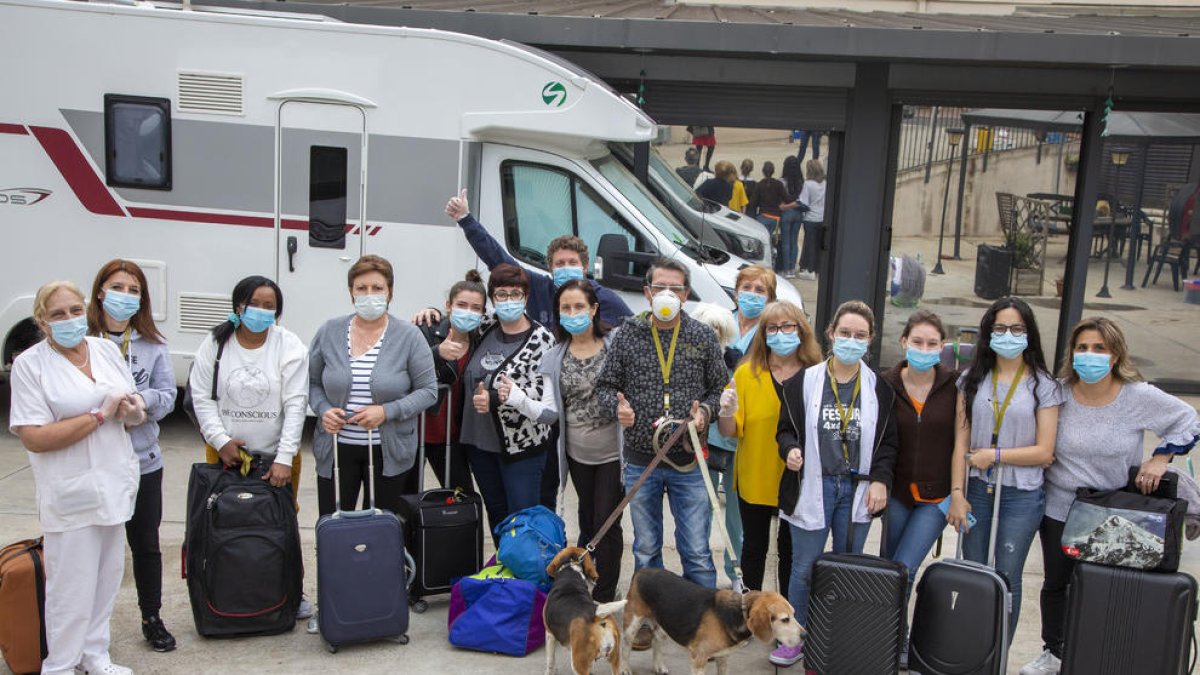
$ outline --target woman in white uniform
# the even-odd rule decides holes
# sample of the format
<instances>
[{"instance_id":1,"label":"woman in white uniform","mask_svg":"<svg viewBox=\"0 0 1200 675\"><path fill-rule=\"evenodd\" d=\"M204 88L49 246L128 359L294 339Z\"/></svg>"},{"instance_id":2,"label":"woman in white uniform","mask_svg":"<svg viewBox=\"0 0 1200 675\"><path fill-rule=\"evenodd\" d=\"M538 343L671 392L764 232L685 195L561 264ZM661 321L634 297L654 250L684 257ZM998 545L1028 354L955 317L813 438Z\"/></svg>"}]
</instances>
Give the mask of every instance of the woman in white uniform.
<instances>
[{"instance_id":1,"label":"woman in white uniform","mask_svg":"<svg viewBox=\"0 0 1200 675\"><path fill-rule=\"evenodd\" d=\"M35 480L40 523L45 534L46 590L45 617L48 654L41 673L73 673L77 667L86 674L123 675L133 671L110 662L110 618L124 570L124 525L133 513L139 478L139 463L125 427L143 423L146 408L118 348L106 338L85 337L88 328L82 291L68 281L46 283L37 293L34 304L34 319L47 338L20 354L12 365L10 430L19 436L28 453Z\"/></svg>"}]
</instances>

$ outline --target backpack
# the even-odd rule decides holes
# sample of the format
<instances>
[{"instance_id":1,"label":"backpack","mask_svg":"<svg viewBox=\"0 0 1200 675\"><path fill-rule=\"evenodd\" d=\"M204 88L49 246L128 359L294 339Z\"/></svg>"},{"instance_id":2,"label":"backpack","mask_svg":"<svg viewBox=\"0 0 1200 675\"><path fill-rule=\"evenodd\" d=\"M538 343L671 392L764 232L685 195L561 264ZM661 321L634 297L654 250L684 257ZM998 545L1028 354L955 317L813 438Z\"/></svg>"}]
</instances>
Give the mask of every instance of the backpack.
<instances>
[{"instance_id":1,"label":"backpack","mask_svg":"<svg viewBox=\"0 0 1200 675\"><path fill-rule=\"evenodd\" d=\"M546 569L556 555L566 544L565 526L561 518L544 506L538 505L517 512L504 519L494 530L499 539L497 561L511 570L516 577L542 585L550 583Z\"/></svg>"}]
</instances>

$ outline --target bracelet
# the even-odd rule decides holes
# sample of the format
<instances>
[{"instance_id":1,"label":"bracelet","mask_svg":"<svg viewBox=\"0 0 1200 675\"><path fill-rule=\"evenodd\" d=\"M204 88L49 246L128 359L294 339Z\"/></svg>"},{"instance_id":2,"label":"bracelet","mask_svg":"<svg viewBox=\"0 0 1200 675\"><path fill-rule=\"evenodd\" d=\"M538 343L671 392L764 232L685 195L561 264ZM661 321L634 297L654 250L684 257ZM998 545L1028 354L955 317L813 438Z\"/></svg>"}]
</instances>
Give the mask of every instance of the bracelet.
<instances>
[{"instance_id":1,"label":"bracelet","mask_svg":"<svg viewBox=\"0 0 1200 675\"><path fill-rule=\"evenodd\" d=\"M961 492L964 490L960 487L953 487L951 491L952 492L959 491L957 492Z\"/></svg>"},{"instance_id":2,"label":"bracelet","mask_svg":"<svg viewBox=\"0 0 1200 675\"><path fill-rule=\"evenodd\" d=\"M98 409L93 409L88 413L96 422L98 427L103 425L105 421L105 417L102 412Z\"/></svg>"},{"instance_id":3,"label":"bracelet","mask_svg":"<svg viewBox=\"0 0 1200 675\"><path fill-rule=\"evenodd\" d=\"M1001 450L997 445L996 449L995 463L998 464L1001 462Z\"/></svg>"}]
</instances>

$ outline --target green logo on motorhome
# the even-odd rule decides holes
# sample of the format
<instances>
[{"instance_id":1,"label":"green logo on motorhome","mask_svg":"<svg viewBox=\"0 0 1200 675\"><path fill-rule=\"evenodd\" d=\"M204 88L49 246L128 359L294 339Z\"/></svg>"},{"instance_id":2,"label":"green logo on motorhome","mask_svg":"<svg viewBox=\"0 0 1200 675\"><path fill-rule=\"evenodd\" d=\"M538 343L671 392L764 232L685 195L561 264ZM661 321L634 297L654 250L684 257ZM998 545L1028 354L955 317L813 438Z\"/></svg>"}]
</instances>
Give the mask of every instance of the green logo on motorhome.
<instances>
[{"instance_id":1,"label":"green logo on motorhome","mask_svg":"<svg viewBox=\"0 0 1200 675\"><path fill-rule=\"evenodd\" d=\"M554 107L560 107L565 103L567 96L567 92L565 87L561 82L553 81L548 83L543 87L542 94L542 99L546 105Z\"/></svg>"}]
</instances>

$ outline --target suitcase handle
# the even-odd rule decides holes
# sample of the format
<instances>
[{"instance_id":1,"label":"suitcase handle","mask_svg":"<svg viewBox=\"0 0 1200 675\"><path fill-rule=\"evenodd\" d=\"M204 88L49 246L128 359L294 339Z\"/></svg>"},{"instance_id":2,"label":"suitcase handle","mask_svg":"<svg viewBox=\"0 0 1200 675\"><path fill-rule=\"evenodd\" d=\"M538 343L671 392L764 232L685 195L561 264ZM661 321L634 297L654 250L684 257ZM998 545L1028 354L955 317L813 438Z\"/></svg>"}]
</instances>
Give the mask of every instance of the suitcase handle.
<instances>
[{"instance_id":1,"label":"suitcase handle","mask_svg":"<svg viewBox=\"0 0 1200 675\"><path fill-rule=\"evenodd\" d=\"M444 471L442 479L444 486L450 486L451 463L453 408L453 388L447 384L438 384L439 398L443 389L446 393L444 406L446 419L444 458ZM418 483L417 488L417 495L424 494L424 472L426 441L425 435L428 428L428 408L418 418L417 426L418 446L418 453L416 462Z\"/></svg>"},{"instance_id":2,"label":"suitcase handle","mask_svg":"<svg viewBox=\"0 0 1200 675\"><path fill-rule=\"evenodd\" d=\"M360 518L383 513L375 507L375 483L373 458L374 434L374 429L367 429L368 483L367 497L368 501L367 508L360 510L342 510L339 492L340 484L340 468L338 434L331 434L333 441L333 490L335 509L332 518Z\"/></svg>"},{"instance_id":3,"label":"suitcase handle","mask_svg":"<svg viewBox=\"0 0 1200 675\"><path fill-rule=\"evenodd\" d=\"M997 524L1005 465L997 463L995 466L996 470L996 480L994 491L993 506L989 526L988 566L995 568L995 552L997 536ZM967 533L960 531L957 538L955 559L962 560L963 541ZM964 459L965 469L965 477L963 489L965 499L969 483L971 464Z\"/></svg>"}]
</instances>

